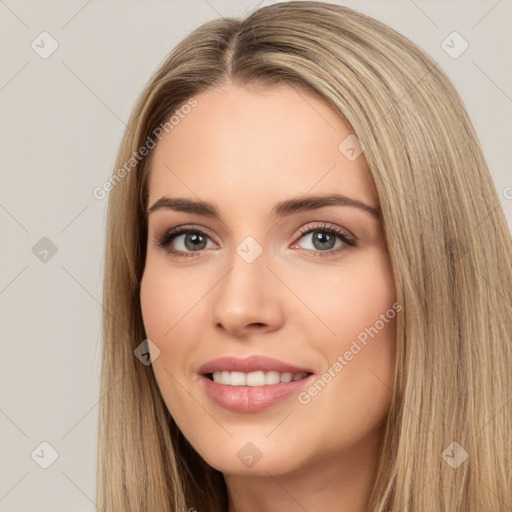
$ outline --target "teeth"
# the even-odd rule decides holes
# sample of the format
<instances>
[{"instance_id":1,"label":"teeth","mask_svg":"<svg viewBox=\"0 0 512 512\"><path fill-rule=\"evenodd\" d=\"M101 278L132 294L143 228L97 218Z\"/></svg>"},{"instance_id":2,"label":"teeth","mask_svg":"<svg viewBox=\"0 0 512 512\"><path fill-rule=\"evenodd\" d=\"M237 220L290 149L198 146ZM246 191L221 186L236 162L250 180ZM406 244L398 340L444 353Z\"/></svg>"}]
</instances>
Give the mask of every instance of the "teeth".
<instances>
[{"instance_id":1,"label":"teeth","mask_svg":"<svg viewBox=\"0 0 512 512\"><path fill-rule=\"evenodd\" d=\"M258 386L271 385L281 383L287 383L293 381L297 381L307 376L307 373L294 374L286 372L284 373L280 373L276 371L270 371L266 372L262 371L257 371L248 373L240 372L217 371L212 373L214 382L226 385L237 386Z\"/></svg>"},{"instance_id":2,"label":"teeth","mask_svg":"<svg viewBox=\"0 0 512 512\"><path fill-rule=\"evenodd\" d=\"M269 371L264 373L265 377L265 381L264 384L267 385L276 384L280 382L280 376L279 372L275 371Z\"/></svg>"}]
</instances>

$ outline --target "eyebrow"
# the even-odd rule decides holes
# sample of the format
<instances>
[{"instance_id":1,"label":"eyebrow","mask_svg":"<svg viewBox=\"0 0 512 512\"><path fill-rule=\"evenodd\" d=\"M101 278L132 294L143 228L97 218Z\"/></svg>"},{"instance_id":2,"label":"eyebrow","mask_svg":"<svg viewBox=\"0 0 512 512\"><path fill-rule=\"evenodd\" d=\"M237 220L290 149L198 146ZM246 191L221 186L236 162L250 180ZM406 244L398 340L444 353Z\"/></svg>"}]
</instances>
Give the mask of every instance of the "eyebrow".
<instances>
[{"instance_id":1,"label":"eyebrow","mask_svg":"<svg viewBox=\"0 0 512 512\"><path fill-rule=\"evenodd\" d=\"M284 217L298 212L317 209L329 206L345 206L354 207L368 213L377 218L380 218L380 211L377 209L358 200L339 194L330 194L332 195L314 196L308 196L289 199L275 204L271 212L272 216ZM212 203L204 201L199 201L178 197L172 198L164 196L156 201L147 211L148 215L158 210L169 209L176 211L198 214L208 217L221 219L218 207Z\"/></svg>"}]
</instances>

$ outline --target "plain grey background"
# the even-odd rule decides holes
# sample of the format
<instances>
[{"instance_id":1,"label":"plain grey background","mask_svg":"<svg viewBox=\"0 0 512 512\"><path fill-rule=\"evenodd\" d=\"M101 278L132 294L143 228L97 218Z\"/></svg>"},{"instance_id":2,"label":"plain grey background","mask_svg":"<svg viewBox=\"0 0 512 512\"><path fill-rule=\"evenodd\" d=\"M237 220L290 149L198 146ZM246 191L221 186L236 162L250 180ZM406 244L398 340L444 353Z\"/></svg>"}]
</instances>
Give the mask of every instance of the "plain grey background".
<instances>
[{"instance_id":1,"label":"plain grey background","mask_svg":"<svg viewBox=\"0 0 512 512\"><path fill-rule=\"evenodd\" d=\"M45 1L0 0L0 131L1 157L0 220L3 250L0 271L0 309L2 353L0 376L0 511L94 511L101 342L101 304L105 218L107 199L96 200L91 191L105 182L114 170L115 156L132 106L151 74L180 40L202 23L220 16L241 17L259 6L276 2L209 0L171 1L125 1L99 0ZM427 1L423 0L356 0L332 2L355 8L395 28L427 51L450 77L464 100L478 133L510 226L512 222L512 143L512 82L510 61L512 14L512 0Z\"/></svg>"}]
</instances>

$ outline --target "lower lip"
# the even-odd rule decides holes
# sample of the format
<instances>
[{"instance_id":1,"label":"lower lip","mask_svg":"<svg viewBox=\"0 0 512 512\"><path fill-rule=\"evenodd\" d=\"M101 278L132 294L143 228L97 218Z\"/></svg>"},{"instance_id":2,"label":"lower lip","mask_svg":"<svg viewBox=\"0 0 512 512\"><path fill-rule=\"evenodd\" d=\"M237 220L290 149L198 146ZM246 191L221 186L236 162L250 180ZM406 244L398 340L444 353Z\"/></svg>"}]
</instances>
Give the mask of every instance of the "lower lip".
<instances>
[{"instance_id":1,"label":"lower lip","mask_svg":"<svg viewBox=\"0 0 512 512\"><path fill-rule=\"evenodd\" d=\"M297 381L261 386L233 386L217 383L211 380L206 376L201 376L207 395L220 406L235 412L257 412L283 401L297 393L308 382L313 375L309 376Z\"/></svg>"}]
</instances>

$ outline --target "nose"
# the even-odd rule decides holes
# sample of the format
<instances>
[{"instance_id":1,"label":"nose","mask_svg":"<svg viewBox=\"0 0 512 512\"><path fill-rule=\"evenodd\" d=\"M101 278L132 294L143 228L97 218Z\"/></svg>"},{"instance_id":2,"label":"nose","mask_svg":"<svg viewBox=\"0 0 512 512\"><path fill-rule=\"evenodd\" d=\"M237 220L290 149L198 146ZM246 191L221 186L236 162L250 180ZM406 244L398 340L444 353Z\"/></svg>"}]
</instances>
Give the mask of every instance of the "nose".
<instances>
[{"instance_id":1,"label":"nose","mask_svg":"<svg viewBox=\"0 0 512 512\"><path fill-rule=\"evenodd\" d=\"M216 329L221 329L233 336L242 337L256 333L260 334L272 332L280 328L283 322L284 317L282 297L282 285L273 273L267 267L267 262L263 254L250 264L236 254L231 261L231 267L215 288L212 294L212 322Z\"/></svg>"}]
</instances>

